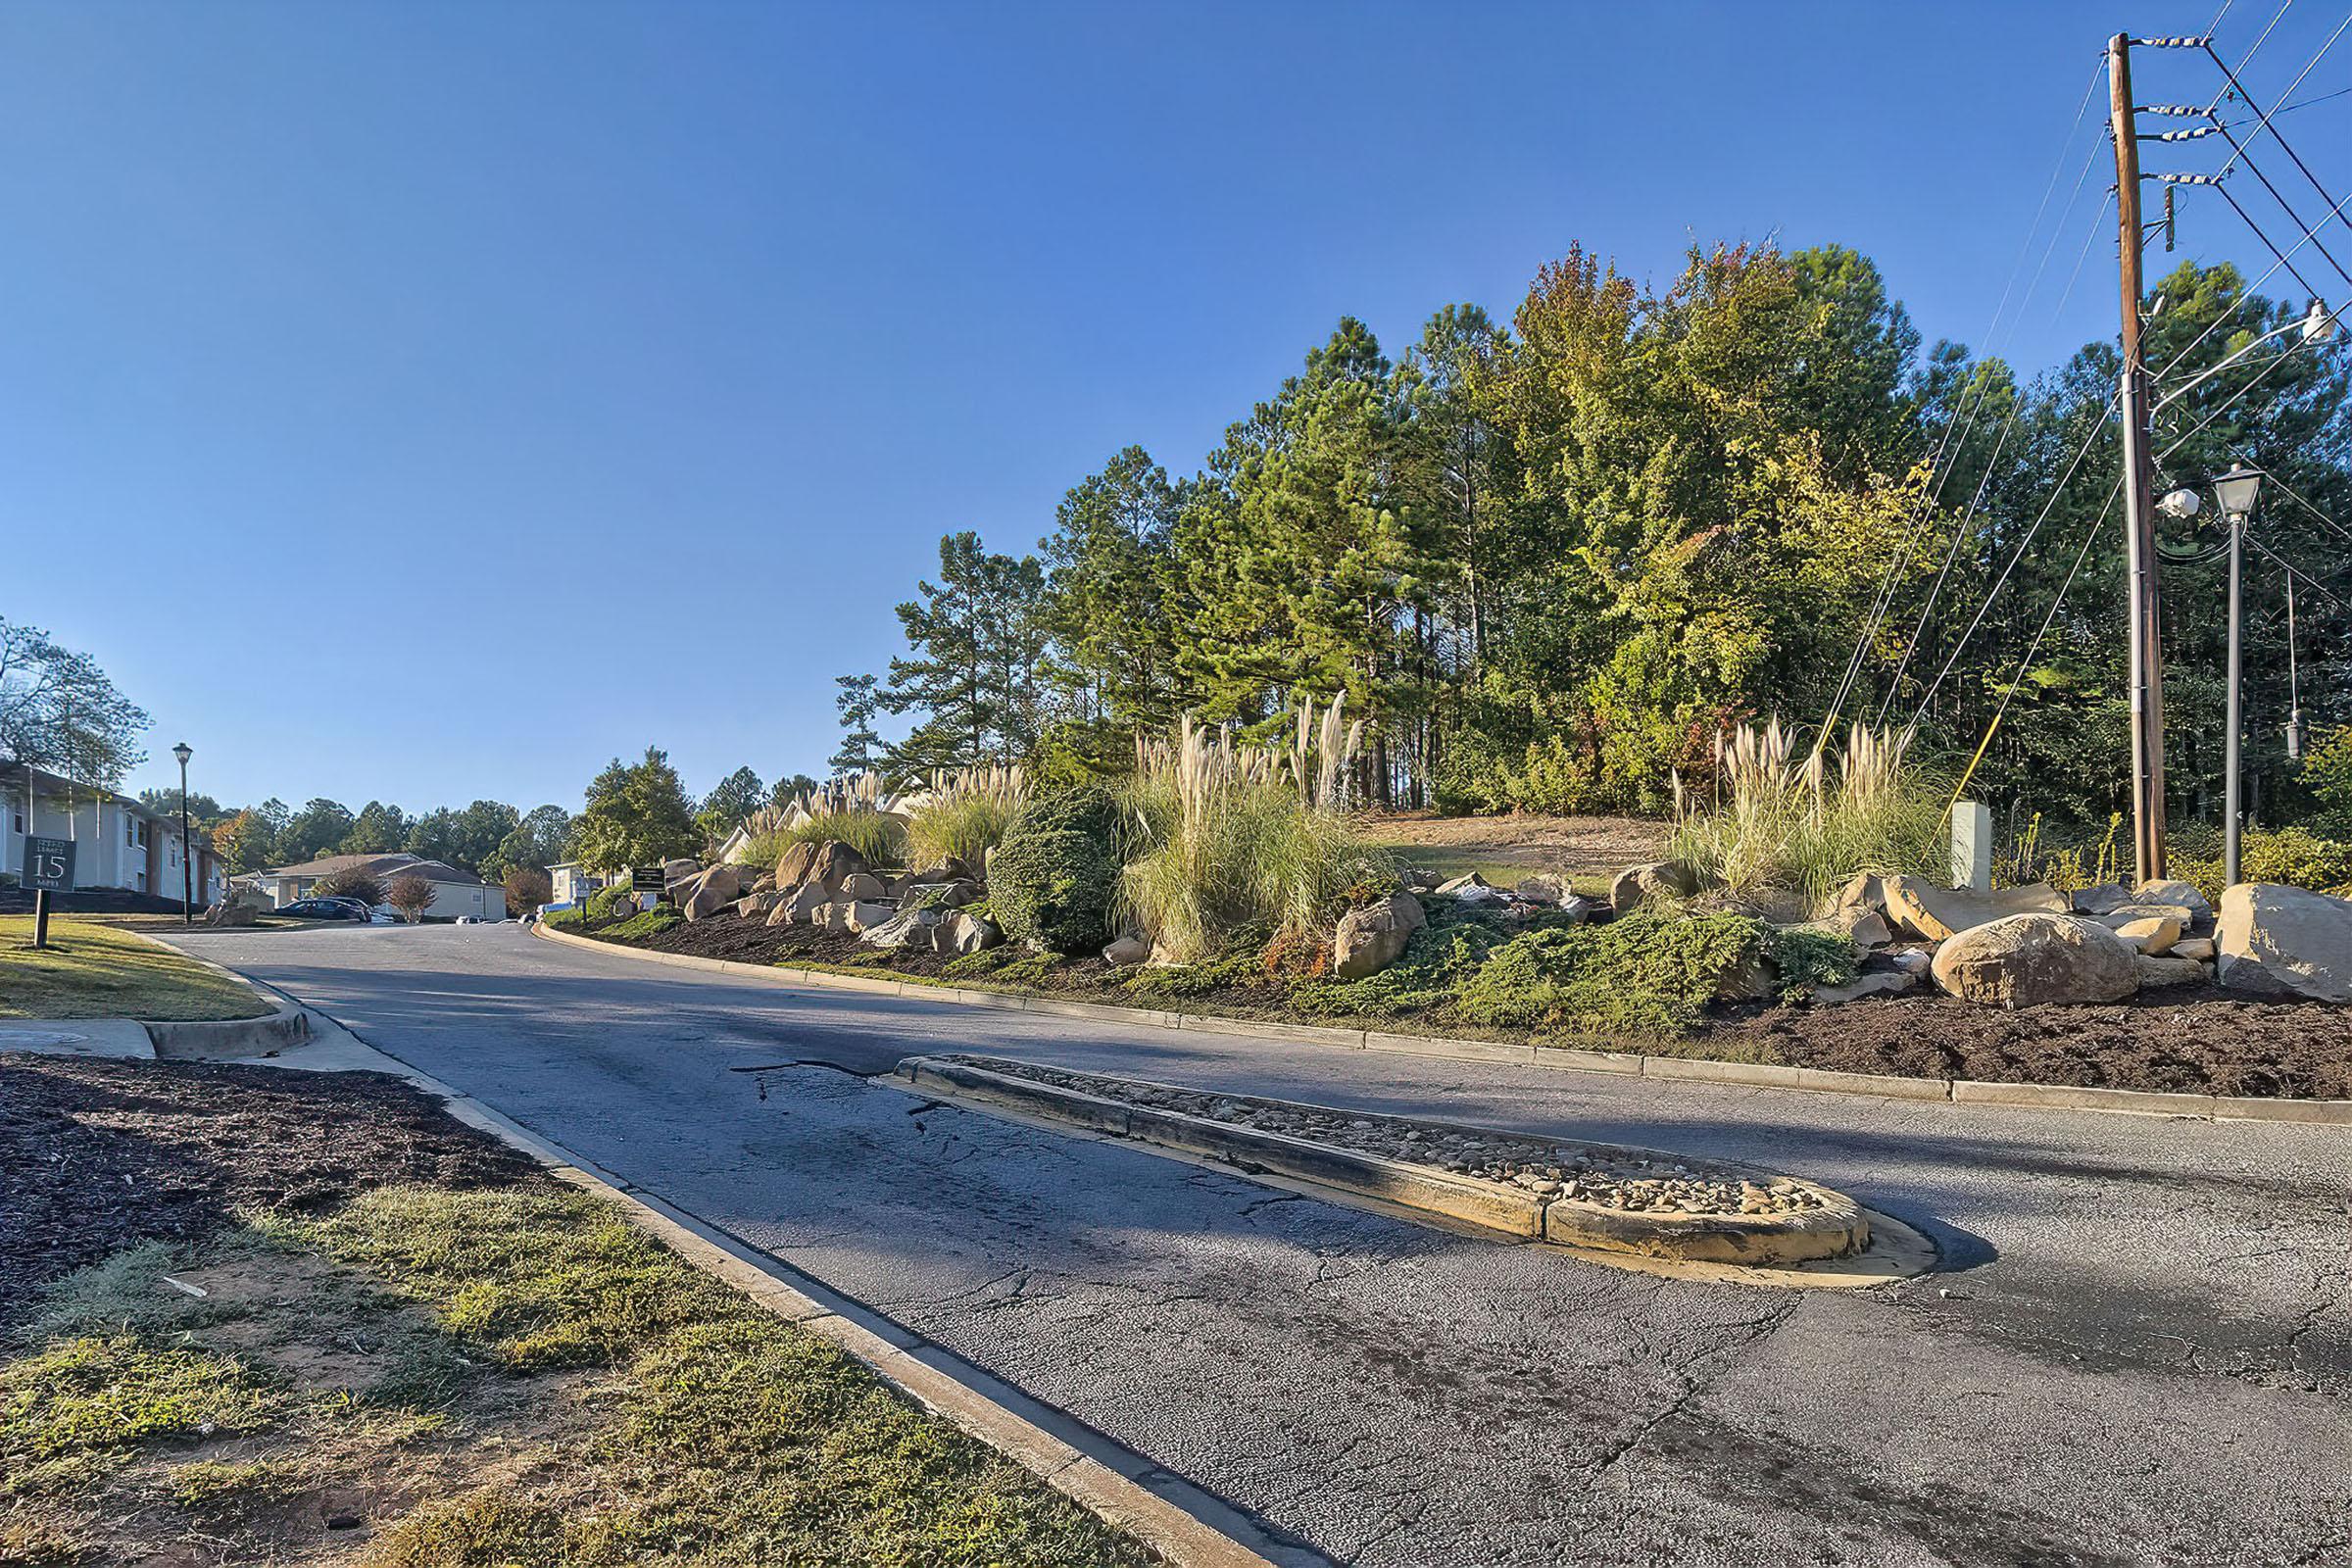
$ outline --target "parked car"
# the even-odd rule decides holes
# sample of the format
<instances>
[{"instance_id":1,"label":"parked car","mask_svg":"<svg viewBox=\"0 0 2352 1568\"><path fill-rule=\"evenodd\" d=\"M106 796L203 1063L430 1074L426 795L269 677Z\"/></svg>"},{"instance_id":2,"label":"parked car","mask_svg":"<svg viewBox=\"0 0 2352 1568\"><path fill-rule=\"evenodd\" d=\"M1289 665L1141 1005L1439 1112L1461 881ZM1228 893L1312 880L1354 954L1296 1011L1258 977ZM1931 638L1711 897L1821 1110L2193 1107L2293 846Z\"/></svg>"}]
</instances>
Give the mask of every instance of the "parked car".
<instances>
[{"instance_id":1,"label":"parked car","mask_svg":"<svg viewBox=\"0 0 2352 1568\"><path fill-rule=\"evenodd\" d=\"M357 900L329 897L297 900L278 907L273 913L299 919L335 920L367 923L372 918L368 906Z\"/></svg>"}]
</instances>

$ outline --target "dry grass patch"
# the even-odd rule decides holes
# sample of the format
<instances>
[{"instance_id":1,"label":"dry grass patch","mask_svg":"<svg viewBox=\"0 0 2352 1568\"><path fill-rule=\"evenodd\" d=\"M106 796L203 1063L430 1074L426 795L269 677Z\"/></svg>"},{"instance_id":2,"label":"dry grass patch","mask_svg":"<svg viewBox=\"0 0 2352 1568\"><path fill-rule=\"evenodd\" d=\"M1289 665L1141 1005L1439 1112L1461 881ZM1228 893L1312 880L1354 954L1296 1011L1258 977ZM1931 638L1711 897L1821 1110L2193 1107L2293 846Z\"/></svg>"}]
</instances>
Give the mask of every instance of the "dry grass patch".
<instances>
[{"instance_id":1,"label":"dry grass patch","mask_svg":"<svg viewBox=\"0 0 2352 1568\"><path fill-rule=\"evenodd\" d=\"M272 1009L246 986L175 951L120 930L77 919L51 918L49 950L33 950L33 916L0 916L0 1017L64 1018L129 1017L154 1020L215 1020L261 1016Z\"/></svg>"},{"instance_id":2,"label":"dry grass patch","mask_svg":"<svg viewBox=\"0 0 2352 1568\"><path fill-rule=\"evenodd\" d=\"M420 1568L640 1563L928 1565L1149 1563L1152 1555L996 1453L897 1396L859 1363L684 1263L601 1200L533 1183L492 1190L379 1188L323 1216L271 1213L195 1247L138 1246L57 1283L0 1368L0 1562L187 1563L351 1561Z\"/></svg>"}]
</instances>

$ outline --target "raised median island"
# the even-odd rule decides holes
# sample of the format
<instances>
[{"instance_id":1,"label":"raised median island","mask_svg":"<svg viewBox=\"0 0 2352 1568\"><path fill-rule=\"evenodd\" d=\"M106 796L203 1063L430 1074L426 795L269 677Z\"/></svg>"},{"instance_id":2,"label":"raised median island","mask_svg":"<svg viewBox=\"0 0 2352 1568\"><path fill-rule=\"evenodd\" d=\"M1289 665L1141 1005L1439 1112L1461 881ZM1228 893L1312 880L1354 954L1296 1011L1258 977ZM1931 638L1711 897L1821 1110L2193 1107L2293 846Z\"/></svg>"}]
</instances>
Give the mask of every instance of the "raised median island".
<instances>
[{"instance_id":1,"label":"raised median island","mask_svg":"<svg viewBox=\"0 0 2352 1568\"><path fill-rule=\"evenodd\" d=\"M1809 1181L1652 1150L1560 1140L1526 1134L1187 1088L986 1056L952 1054L908 1058L898 1071L916 1088L942 1098L1007 1109L1310 1183L1516 1238L1651 1258L1755 1266L1777 1266L1855 1255L1870 1245L1869 1217L1852 1198Z\"/></svg>"}]
</instances>

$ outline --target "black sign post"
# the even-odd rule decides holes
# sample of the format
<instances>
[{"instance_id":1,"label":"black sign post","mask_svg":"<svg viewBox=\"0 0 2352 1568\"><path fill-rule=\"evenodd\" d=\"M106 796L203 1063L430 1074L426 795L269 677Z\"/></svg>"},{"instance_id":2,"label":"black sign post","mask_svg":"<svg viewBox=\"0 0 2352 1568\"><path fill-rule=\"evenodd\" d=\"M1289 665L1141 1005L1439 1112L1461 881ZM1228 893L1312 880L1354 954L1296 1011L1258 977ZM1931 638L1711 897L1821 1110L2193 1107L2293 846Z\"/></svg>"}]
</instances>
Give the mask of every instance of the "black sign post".
<instances>
[{"instance_id":1,"label":"black sign post","mask_svg":"<svg viewBox=\"0 0 2352 1568\"><path fill-rule=\"evenodd\" d=\"M75 844L72 840L26 837L24 875L24 885L35 890L34 948L46 950L51 891L72 891L74 884Z\"/></svg>"}]
</instances>

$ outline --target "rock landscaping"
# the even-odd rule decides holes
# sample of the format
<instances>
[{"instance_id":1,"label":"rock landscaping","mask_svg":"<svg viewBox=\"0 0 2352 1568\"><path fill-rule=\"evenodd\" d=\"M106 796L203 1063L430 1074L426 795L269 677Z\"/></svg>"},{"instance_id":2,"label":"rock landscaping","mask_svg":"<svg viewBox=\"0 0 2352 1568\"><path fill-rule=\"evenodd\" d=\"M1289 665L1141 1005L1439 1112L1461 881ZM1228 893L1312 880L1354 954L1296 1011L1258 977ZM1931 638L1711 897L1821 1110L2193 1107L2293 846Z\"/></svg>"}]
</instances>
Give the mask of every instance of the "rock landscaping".
<instances>
[{"instance_id":1,"label":"rock landscaping","mask_svg":"<svg viewBox=\"0 0 2352 1568\"><path fill-rule=\"evenodd\" d=\"M2192 884L2104 885L2066 893L2037 884L1982 894L1900 875L1858 874L1823 906L1804 910L1784 895L1730 897L1677 861L1646 861L1616 876L1608 902L1576 897L1561 877L1533 872L1504 889L1475 872L1447 878L1397 866L1389 885L1362 887L1322 931L1272 932L1231 943L1227 956L1179 963L1152 933L1116 929L1114 820L1104 793L1073 792L1020 808L1012 848L905 870L874 864L845 842L804 841L786 847L772 868L673 863L663 869L679 905L643 912L627 897L587 914L587 934L698 956L896 974L966 986L1013 988L1182 1010L1883 1073L2222 1094L2339 1098L2352 1094L2352 1014L2332 1007L2352 998L2352 901L2263 883L2230 888L2217 909Z\"/></svg>"}]
</instances>

